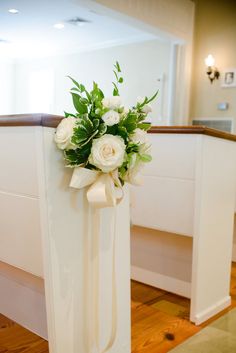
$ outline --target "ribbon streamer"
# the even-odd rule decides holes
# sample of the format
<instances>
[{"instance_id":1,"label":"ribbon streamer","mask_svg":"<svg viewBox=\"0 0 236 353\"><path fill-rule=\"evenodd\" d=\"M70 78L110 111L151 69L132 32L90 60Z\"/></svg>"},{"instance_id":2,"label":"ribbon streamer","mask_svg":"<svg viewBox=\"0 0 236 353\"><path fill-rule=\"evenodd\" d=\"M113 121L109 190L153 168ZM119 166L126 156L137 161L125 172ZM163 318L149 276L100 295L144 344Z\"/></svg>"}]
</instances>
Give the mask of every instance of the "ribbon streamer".
<instances>
[{"instance_id":1,"label":"ribbon streamer","mask_svg":"<svg viewBox=\"0 0 236 353\"><path fill-rule=\"evenodd\" d=\"M116 227L117 229L116 220L116 205L123 199L123 189L118 177L118 170L111 173L103 173L80 167L74 169L70 185L70 187L81 189L90 186L87 191L87 198L90 205L93 206L92 213L92 227L93 237L96 237L94 247L96 243L97 260L94 264L93 272L95 276L95 287L94 293L96 296L93 301L95 322L94 333L95 344L97 353L107 353L113 345L115 341L117 330L117 301L116 278L115 264L116 242ZM100 215L98 215L99 208L112 207L114 208L114 223L112 233L113 233L112 260L112 304L111 331L109 340L105 347L105 348L100 349L99 338L100 325L99 314L99 239L100 227L99 223Z\"/></svg>"}]
</instances>

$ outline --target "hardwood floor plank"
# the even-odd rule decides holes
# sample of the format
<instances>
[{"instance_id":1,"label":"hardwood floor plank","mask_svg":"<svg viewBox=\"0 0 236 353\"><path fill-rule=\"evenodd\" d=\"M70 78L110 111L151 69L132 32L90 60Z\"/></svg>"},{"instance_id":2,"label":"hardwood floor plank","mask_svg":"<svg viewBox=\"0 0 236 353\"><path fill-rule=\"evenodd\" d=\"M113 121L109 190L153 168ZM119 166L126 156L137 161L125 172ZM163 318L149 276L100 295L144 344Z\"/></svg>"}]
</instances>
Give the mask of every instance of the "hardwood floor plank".
<instances>
[{"instance_id":1,"label":"hardwood floor plank","mask_svg":"<svg viewBox=\"0 0 236 353\"><path fill-rule=\"evenodd\" d=\"M196 333L211 322L236 306L236 263L232 264L231 286L232 306L198 327L189 322L189 318L190 300L138 282L132 281L131 286L132 339L132 353L166 353L177 345ZM47 341L44 340L0 314L0 353L49 353Z\"/></svg>"},{"instance_id":2,"label":"hardwood floor plank","mask_svg":"<svg viewBox=\"0 0 236 353\"><path fill-rule=\"evenodd\" d=\"M48 343L36 335L8 319L2 315L0 315L0 353L26 353L24 352L31 353L48 353ZM44 350L41 349L42 346Z\"/></svg>"},{"instance_id":3,"label":"hardwood floor plank","mask_svg":"<svg viewBox=\"0 0 236 353\"><path fill-rule=\"evenodd\" d=\"M131 309L138 308L139 306L157 299L158 298L163 296L166 292L162 290L146 285L143 284L136 281L131 281Z\"/></svg>"}]
</instances>

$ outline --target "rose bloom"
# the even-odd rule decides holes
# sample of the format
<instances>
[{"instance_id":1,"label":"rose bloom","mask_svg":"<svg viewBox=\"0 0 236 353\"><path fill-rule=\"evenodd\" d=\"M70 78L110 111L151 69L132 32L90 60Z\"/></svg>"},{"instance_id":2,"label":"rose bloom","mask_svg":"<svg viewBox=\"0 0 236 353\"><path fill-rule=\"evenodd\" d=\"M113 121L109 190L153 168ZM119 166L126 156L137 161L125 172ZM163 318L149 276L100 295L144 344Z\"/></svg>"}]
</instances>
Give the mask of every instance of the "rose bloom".
<instances>
[{"instance_id":1,"label":"rose bloom","mask_svg":"<svg viewBox=\"0 0 236 353\"><path fill-rule=\"evenodd\" d=\"M120 117L119 113L113 110L111 110L107 112L102 116L102 119L105 123L107 126L112 126L119 123L120 119Z\"/></svg>"},{"instance_id":2,"label":"rose bloom","mask_svg":"<svg viewBox=\"0 0 236 353\"><path fill-rule=\"evenodd\" d=\"M143 144L148 142L147 136L147 132L146 131L139 128L137 128L133 131L135 132L131 135L131 141L135 143Z\"/></svg>"},{"instance_id":3,"label":"rose bloom","mask_svg":"<svg viewBox=\"0 0 236 353\"><path fill-rule=\"evenodd\" d=\"M137 162L133 167L128 170L125 176L125 181L133 185L138 185L136 186L142 185L143 180L141 172L142 168L143 170L144 165L145 164L141 162Z\"/></svg>"},{"instance_id":4,"label":"rose bloom","mask_svg":"<svg viewBox=\"0 0 236 353\"><path fill-rule=\"evenodd\" d=\"M76 123L76 118L72 117L67 117L69 118L64 118L60 123L57 128L55 136L55 141L57 145L58 148L63 150L74 149L77 147L71 143L71 138L73 135L73 131L75 127Z\"/></svg>"},{"instance_id":5,"label":"rose bloom","mask_svg":"<svg viewBox=\"0 0 236 353\"><path fill-rule=\"evenodd\" d=\"M89 162L98 168L105 173L108 173L116 169L122 165L124 160L126 145L121 137L108 134L106 134L101 137L97 139L94 139L92 144L91 153L89 157Z\"/></svg>"},{"instance_id":6,"label":"rose bloom","mask_svg":"<svg viewBox=\"0 0 236 353\"><path fill-rule=\"evenodd\" d=\"M113 97L104 98L102 101L102 105L103 103L104 108L113 109L118 109L121 105L122 104L120 96L111 96Z\"/></svg>"}]
</instances>

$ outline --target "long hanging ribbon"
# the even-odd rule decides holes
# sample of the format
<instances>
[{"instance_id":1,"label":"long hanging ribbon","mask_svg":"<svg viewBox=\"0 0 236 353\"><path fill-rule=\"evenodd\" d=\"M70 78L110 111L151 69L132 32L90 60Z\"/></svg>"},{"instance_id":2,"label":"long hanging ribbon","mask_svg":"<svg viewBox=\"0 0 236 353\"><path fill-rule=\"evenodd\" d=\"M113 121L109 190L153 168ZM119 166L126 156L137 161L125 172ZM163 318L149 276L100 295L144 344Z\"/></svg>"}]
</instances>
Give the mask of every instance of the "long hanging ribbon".
<instances>
[{"instance_id":1,"label":"long hanging ribbon","mask_svg":"<svg viewBox=\"0 0 236 353\"><path fill-rule=\"evenodd\" d=\"M113 236L112 255L112 289L111 322L111 330L109 338L107 343L104 348L100 348L100 328L99 305L100 292L99 283L99 235L99 231L100 225L98 221L100 218L98 214L99 210L95 208L92 210L95 230L94 234L97 239L93 243L95 248L94 251L97 255L96 261L93 262L93 272L95 275L95 284L93 293L94 295L93 301L94 311L94 341L97 353L104 353L108 352L113 345L116 337L117 329L117 299L116 276L116 222L117 217L116 212L116 205L114 209L113 229L112 232Z\"/></svg>"},{"instance_id":2,"label":"long hanging ribbon","mask_svg":"<svg viewBox=\"0 0 236 353\"><path fill-rule=\"evenodd\" d=\"M95 287L93 291L93 300L94 324L94 339L97 353L107 353L113 345L116 337L117 329L117 300L116 277L116 229L117 227L116 222L117 214L116 205L123 199L123 190L119 180L117 171L110 174L106 174L79 167L74 169L70 185L72 187L80 189L85 187L90 186L87 192L87 197L88 201L92 207L92 231L94 239L92 239L94 248L93 253L97 255L95 260L93 262L93 270ZM104 208L105 207L114 207L113 238L112 263L112 304L111 333L108 342L104 348L100 349L100 331L99 306L99 251L100 217L98 213L100 208Z\"/></svg>"}]
</instances>

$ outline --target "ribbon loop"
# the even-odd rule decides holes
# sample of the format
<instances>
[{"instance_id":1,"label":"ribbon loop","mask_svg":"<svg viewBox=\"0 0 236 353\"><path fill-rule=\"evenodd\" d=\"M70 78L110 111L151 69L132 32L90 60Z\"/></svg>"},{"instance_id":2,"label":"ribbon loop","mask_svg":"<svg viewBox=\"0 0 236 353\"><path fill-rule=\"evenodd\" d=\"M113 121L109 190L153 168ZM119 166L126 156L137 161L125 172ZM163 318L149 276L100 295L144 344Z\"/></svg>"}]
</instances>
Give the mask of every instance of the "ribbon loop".
<instances>
[{"instance_id":1,"label":"ribbon loop","mask_svg":"<svg viewBox=\"0 0 236 353\"><path fill-rule=\"evenodd\" d=\"M118 170L111 173L103 173L81 167L75 167L73 173L72 178L70 183L70 187L81 189L85 187L90 186L87 192L87 198L91 206L98 208L113 207L117 205L121 201L123 197L123 190L120 182L118 176Z\"/></svg>"},{"instance_id":2,"label":"ribbon loop","mask_svg":"<svg viewBox=\"0 0 236 353\"><path fill-rule=\"evenodd\" d=\"M94 207L99 208L110 207L114 207L116 204L116 199L114 189L114 184L113 180L109 174L102 174L92 186L88 189L87 194L87 198L90 204Z\"/></svg>"},{"instance_id":3,"label":"ribbon loop","mask_svg":"<svg viewBox=\"0 0 236 353\"><path fill-rule=\"evenodd\" d=\"M97 179L101 173L99 172L84 168L80 167L75 167L77 168L74 168L70 184L70 187L81 189L90 185L94 183Z\"/></svg>"}]
</instances>

